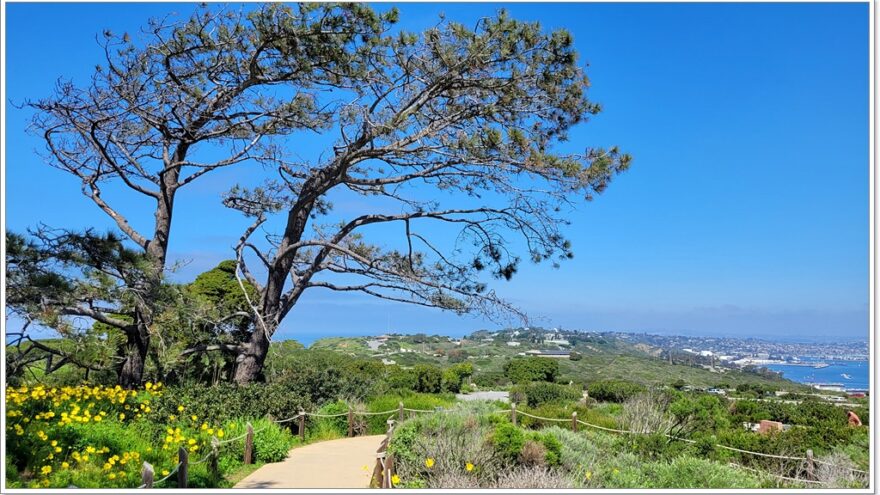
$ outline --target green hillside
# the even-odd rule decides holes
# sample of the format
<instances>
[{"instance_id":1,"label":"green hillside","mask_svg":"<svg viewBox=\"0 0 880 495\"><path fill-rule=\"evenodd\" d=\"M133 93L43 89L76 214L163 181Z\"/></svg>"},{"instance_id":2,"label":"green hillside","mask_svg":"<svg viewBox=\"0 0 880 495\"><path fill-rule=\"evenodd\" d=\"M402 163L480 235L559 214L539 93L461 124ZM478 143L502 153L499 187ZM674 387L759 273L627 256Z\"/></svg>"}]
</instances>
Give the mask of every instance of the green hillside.
<instances>
[{"instance_id":1,"label":"green hillside","mask_svg":"<svg viewBox=\"0 0 880 495\"><path fill-rule=\"evenodd\" d=\"M327 338L316 341L308 348L332 351L362 358L384 359L386 363L409 367L419 364L432 364L444 366L458 362L470 362L475 368L475 383L490 383L501 374L505 362L532 350L573 351L581 359L559 358L560 380L564 382L586 383L599 380L619 379L648 384L669 384L680 379L692 387L712 387L723 383L731 387L744 383L766 384L789 390L806 390L805 386L783 379L773 374L762 374L718 366L711 369L704 366L673 364L659 357L661 350L642 344L634 344L618 338L582 336L569 345L558 345L544 341L539 343L532 334L515 336L506 331L493 334L478 332L460 340L438 335L391 335L386 338L367 337Z\"/></svg>"}]
</instances>

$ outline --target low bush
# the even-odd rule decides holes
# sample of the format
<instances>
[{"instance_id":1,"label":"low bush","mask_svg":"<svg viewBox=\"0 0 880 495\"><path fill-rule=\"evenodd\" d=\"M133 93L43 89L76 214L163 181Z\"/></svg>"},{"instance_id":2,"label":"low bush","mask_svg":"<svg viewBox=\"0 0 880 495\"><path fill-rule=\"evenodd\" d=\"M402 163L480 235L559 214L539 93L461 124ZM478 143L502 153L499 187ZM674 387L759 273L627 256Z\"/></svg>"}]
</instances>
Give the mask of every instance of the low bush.
<instances>
[{"instance_id":1,"label":"low bush","mask_svg":"<svg viewBox=\"0 0 880 495\"><path fill-rule=\"evenodd\" d=\"M619 380L607 380L605 381L596 381L589 384L587 390L590 397L600 401L616 402L621 403L634 396L647 390L643 385L636 383Z\"/></svg>"},{"instance_id":2,"label":"low bush","mask_svg":"<svg viewBox=\"0 0 880 495\"><path fill-rule=\"evenodd\" d=\"M400 391L400 393L384 395L372 398L367 402L366 411L371 412L393 411L386 415L376 415L366 416L366 431L372 434L381 434L387 430L387 421L389 417L397 421L398 417L397 411L398 407L401 401L406 409L433 410L439 408L449 408L455 404L455 396L451 394L427 394L405 391ZM410 412L406 412L405 418L409 416Z\"/></svg>"},{"instance_id":3,"label":"low bush","mask_svg":"<svg viewBox=\"0 0 880 495\"><path fill-rule=\"evenodd\" d=\"M534 407L548 403L563 403L576 401L582 399L582 391L577 387L553 383L541 382L533 382L531 383L523 384L512 387L510 391L510 401L518 403L527 403L529 407Z\"/></svg>"},{"instance_id":4,"label":"low bush","mask_svg":"<svg viewBox=\"0 0 880 495\"><path fill-rule=\"evenodd\" d=\"M505 376L515 383L523 383L535 381L540 381L553 382L559 374L559 363L553 359L538 357L528 357L524 358L515 358L506 362L503 369Z\"/></svg>"},{"instance_id":5,"label":"low bush","mask_svg":"<svg viewBox=\"0 0 880 495\"><path fill-rule=\"evenodd\" d=\"M539 432L531 432L527 435L528 441L535 442L539 442L543 448L545 456L544 460L546 465L551 467L560 465L562 456L562 443L551 433L547 432L543 433Z\"/></svg>"},{"instance_id":6,"label":"low bush","mask_svg":"<svg viewBox=\"0 0 880 495\"><path fill-rule=\"evenodd\" d=\"M496 425L492 433L491 440L496 452L503 458L511 461L516 459L520 454L525 443L525 436L522 430L510 423L505 422Z\"/></svg>"},{"instance_id":7,"label":"low bush","mask_svg":"<svg viewBox=\"0 0 880 495\"><path fill-rule=\"evenodd\" d=\"M518 459L521 464L528 466L546 466L546 461L547 451L541 443L533 440L529 440L524 443Z\"/></svg>"},{"instance_id":8,"label":"low bush","mask_svg":"<svg viewBox=\"0 0 880 495\"><path fill-rule=\"evenodd\" d=\"M495 388L509 385L512 382L501 372L481 372L474 375L473 380L474 384L482 388Z\"/></svg>"},{"instance_id":9,"label":"low bush","mask_svg":"<svg viewBox=\"0 0 880 495\"><path fill-rule=\"evenodd\" d=\"M397 471L403 488L445 488L453 486L469 487L484 486L502 468L492 446L487 443L492 427L489 416L475 413L483 407L472 408L464 405L444 414L421 415L405 421L396 429L389 445L389 451L394 453Z\"/></svg>"},{"instance_id":10,"label":"low bush","mask_svg":"<svg viewBox=\"0 0 880 495\"><path fill-rule=\"evenodd\" d=\"M564 473L558 471L537 466L533 467L523 466L502 472L494 482L486 488L505 489L570 489L576 487L571 479Z\"/></svg>"}]
</instances>

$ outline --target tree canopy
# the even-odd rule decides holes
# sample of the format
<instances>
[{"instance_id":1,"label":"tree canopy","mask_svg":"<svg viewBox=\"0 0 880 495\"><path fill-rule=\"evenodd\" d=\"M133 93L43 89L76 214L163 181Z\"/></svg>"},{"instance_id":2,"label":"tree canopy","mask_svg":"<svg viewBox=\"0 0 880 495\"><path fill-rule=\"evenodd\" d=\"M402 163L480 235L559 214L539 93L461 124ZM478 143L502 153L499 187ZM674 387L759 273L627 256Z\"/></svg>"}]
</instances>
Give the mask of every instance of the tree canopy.
<instances>
[{"instance_id":1,"label":"tree canopy","mask_svg":"<svg viewBox=\"0 0 880 495\"><path fill-rule=\"evenodd\" d=\"M99 38L105 59L84 87L62 80L51 97L27 103L35 111L31 130L45 140L45 161L77 178L86 197L111 219L126 238L112 238L118 260L132 258L124 273L95 279L101 260L77 258L81 276L41 281L34 270L29 283L49 283L70 297L30 299L28 314L79 315L121 330L119 380L125 387L140 382L148 354L159 368L178 361L159 357L173 348L182 358L217 351L231 357L234 379L243 384L260 378L272 336L308 289L356 292L393 301L494 318L525 318L524 312L489 289L490 279L508 280L523 261L558 263L574 255L564 232L572 210L606 189L614 176L628 168L631 158L616 147L577 146L577 151L560 151L571 129L601 111L587 96L589 81L570 33L511 18L504 10L469 25L443 20L420 34L391 28L399 16L394 8L379 14L364 4L269 4L238 11L204 6L186 20L150 20L139 37L105 30ZM252 219L234 247L234 257L183 288L164 281L176 195L184 187L211 171L232 166L247 167L248 174L266 179L258 187L230 184L222 204ZM137 230L124 211L101 194L109 181L124 187L131 197L151 204L154 221L149 233ZM332 144L316 157L301 157L298 144L312 134L329 137ZM359 196L364 207L354 213L335 211L331 198L341 194ZM94 289L118 304L107 307L91 303ZM161 328L174 329L172 343L159 338ZM176 303L168 304L165 294L173 286ZM104 241L91 235L86 244L100 246ZM61 249L55 261L68 263Z\"/></svg>"}]
</instances>

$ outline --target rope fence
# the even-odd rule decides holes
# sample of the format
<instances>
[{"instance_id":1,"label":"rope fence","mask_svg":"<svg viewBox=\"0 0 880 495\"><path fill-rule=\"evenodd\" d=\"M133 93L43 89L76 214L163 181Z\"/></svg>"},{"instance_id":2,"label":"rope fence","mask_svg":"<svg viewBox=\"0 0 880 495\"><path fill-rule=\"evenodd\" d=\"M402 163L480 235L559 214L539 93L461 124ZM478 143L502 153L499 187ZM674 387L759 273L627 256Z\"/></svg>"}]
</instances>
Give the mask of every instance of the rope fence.
<instances>
[{"instance_id":1,"label":"rope fence","mask_svg":"<svg viewBox=\"0 0 880 495\"><path fill-rule=\"evenodd\" d=\"M255 430L251 424L247 422L245 433L222 441L215 436L211 440L211 449L204 457L194 462L189 462L189 452L182 446L178 452L178 463L167 475L154 482L154 468L147 462L143 462L142 477L143 483L136 488L151 488L168 480L176 474L178 479L177 488L186 488L188 481L188 467L210 462L209 470L216 475L220 449L228 444L244 440L243 464L254 464L254 436L268 428L273 424L281 424L298 421L298 433L301 441L305 443L305 421L307 417L325 419L348 417L348 437L355 437L354 424L354 416L374 416L391 415L386 421L388 425L385 438L377 453L377 463L374 470L373 485L383 488L390 488L394 462L387 449L395 423L394 416L396 412L398 421L403 421L407 413L449 413L454 409L438 408L433 410L427 409L408 408L401 402L397 408L384 411L357 411L351 408L346 412L331 414L301 411L295 415L285 419L276 420L269 417L269 424ZM651 435L655 432L636 431L614 428L595 424L579 419L575 411L570 418L557 418L545 417L518 410L515 403L508 409L487 411L483 414L510 414L512 423L516 426L518 415L552 423L570 423L573 431L577 432L580 425L599 430L622 434L639 435ZM868 476L870 472L812 458L812 450L807 450L807 457L772 454L747 450L720 444L712 444L717 448L760 457L796 461L806 461L808 478L815 478L815 464L840 468ZM813 479L789 477L745 466L731 462L731 466L767 475L788 481L823 485L827 483ZM662 433L667 438L692 444L698 441L666 433Z\"/></svg>"}]
</instances>

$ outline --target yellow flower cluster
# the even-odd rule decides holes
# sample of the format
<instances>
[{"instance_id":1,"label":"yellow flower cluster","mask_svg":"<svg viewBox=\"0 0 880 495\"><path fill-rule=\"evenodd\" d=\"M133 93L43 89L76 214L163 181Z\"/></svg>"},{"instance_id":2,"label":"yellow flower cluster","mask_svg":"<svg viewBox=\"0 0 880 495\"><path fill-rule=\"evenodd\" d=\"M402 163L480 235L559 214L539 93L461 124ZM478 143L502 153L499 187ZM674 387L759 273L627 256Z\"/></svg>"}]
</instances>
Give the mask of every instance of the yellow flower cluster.
<instances>
[{"instance_id":1,"label":"yellow flower cluster","mask_svg":"<svg viewBox=\"0 0 880 495\"><path fill-rule=\"evenodd\" d=\"M141 391L125 390L118 386L108 387L88 385L57 387L37 386L6 387L6 404L7 434L15 434L6 439L21 437L32 453L33 470L42 475L42 479L33 481L43 487L52 486L49 477L60 471L69 470L90 463L102 467L107 479L125 479L135 475L139 468L142 454L136 451L120 452L111 456L109 446L89 445L78 448L64 443L64 436L58 428L113 419L123 422L152 412L150 400L160 396L163 391L162 384L148 382Z\"/></svg>"}]
</instances>

